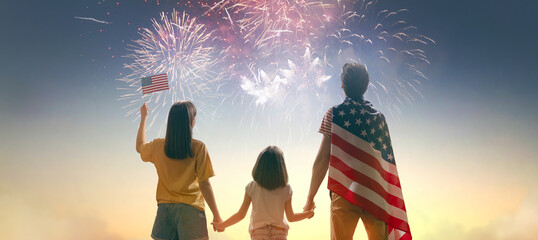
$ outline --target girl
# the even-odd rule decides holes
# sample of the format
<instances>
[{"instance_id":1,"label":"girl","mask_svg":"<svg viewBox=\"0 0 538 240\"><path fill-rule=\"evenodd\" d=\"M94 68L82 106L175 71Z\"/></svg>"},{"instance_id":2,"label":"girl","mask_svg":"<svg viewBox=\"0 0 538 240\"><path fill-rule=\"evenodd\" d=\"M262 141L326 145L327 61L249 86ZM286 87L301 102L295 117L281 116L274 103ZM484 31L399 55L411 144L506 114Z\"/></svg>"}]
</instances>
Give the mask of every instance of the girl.
<instances>
[{"instance_id":1,"label":"girl","mask_svg":"<svg viewBox=\"0 0 538 240\"><path fill-rule=\"evenodd\" d=\"M215 228L222 232L227 227L241 221L245 216L252 201L253 207L249 229L249 232L252 240L264 239L279 240L286 240L289 227L284 217L284 211L288 221L293 222L313 217L314 214L313 209L302 213L294 213L291 202L292 194L292 190L288 183L288 176L282 151L277 146L269 146L260 153L252 172L253 180L246 186L244 200L238 212L222 223L218 223L214 224Z\"/></svg>"},{"instance_id":2,"label":"girl","mask_svg":"<svg viewBox=\"0 0 538 240\"><path fill-rule=\"evenodd\" d=\"M204 208L204 199L208 204L214 216L213 223L222 222L215 200L211 185L209 180L214 174L208 152L203 142L192 138L192 129L195 123L196 111L194 104L188 101L179 101L172 106L169 113L165 139L158 138L148 143L145 140L145 132L148 108L145 102L140 110L141 118L136 144L136 149L140 154L143 161L153 163L157 171L158 181L156 197L158 204L158 209L151 236L155 239L208 239L207 223Z\"/></svg>"}]
</instances>

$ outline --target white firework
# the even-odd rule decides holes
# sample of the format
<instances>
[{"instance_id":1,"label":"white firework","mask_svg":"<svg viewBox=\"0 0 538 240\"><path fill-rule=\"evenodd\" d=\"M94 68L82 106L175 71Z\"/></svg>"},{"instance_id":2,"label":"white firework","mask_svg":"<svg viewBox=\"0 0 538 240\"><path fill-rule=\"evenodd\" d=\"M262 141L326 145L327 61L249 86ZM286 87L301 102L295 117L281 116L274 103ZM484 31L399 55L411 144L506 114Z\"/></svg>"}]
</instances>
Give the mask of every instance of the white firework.
<instances>
[{"instance_id":1,"label":"white firework","mask_svg":"<svg viewBox=\"0 0 538 240\"><path fill-rule=\"evenodd\" d=\"M138 107L142 101L147 101L153 111L158 113L163 107L183 99L196 100L198 104L202 103L200 98L210 96L216 92L220 78L216 68L220 58L219 53L212 44L213 31L208 31L204 24L197 23L195 18L190 18L185 12L181 13L173 10L170 16L162 12L159 19L152 19L152 29L144 28L140 33L140 39L134 40L127 50L131 52L124 57L131 59L130 63L124 64L124 67L132 72L120 80L126 83L128 87L119 89L129 92L122 95L119 99L128 101L124 108L135 107L128 112L127 116L138 113ZM140 78L162 73L167 73L169 80L169 90L149 94L148 99L142 99ZM150 123L150 127L159 114L153 114L153 119Z\"/></svg>"},{"instance_id":2,"label":"white firework","mask_svg":"<svg viewBox=\"0 0 538 240\"><path fill-rule=\"evenodd\" d=\"M378 0L367 0L349 1L341 1L340 25L341 27L333 31L326 31L327 56L334 60L331 64L337 70L346 62L357 62L367 66L370 76L370 89L367 94L371 93L380 105L386 106L389 111L401 112L399 106L405 103L412 103L416 101L416 96L422 97L420 91L421 81L428 79L421 69L430 63L427 57L425 48L436 43L432 39L418 33L417 27L410 24L404 19L409 11L406 8L392 11L387 9L379 10Z\"/></svg>"}]
</instances>

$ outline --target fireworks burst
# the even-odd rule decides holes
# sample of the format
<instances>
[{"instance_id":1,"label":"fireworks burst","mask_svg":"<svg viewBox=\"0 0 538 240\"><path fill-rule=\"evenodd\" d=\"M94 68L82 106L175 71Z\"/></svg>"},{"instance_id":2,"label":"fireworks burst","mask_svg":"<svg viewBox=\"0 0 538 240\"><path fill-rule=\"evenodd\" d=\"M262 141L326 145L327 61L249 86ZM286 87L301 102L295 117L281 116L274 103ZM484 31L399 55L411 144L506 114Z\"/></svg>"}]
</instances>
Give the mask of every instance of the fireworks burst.
<instances>
[{"instance_id":1,"label":"fireworks burst","mask_svg":"<svg viewBox=\"0 0 538 240\"><path fill-rule=\"evenodd\" d=\"M282 67L259 69L255 70L254 66L250 65L251 77L241 76L242 81L241 88L249 95L255 98L255 105L264 107L267 103L272 107L278 108L283 121L288 122L292 120L295 114L309 115L313 113L319 114L323 105L322 99L326 89L326 82L332 77L325 74L324 70L325 64L317 57L313 57L309 48L305 49L303 56L294 60L287 59L286 67ZM316 106L313 112L312 106Z\"/></svg>"},{"instance_id":2,"label":"fireworks burst","mask_svg":"<svg viewBox=\"0 0 538 240\"><path fill-rule=\"evenodd\" d=\"M277 112L281 122L317 120L328 106L343 97L338 90L341 66L347 62L356 62L366 65L370 74L371 85L366 97L379 107L399 116L401 104L413 103L420 94L420 85L427 77L422 71L429 62L425 51L434 41L418 32L417 28L406 21L408 11L404 9L395 10L385 9L378 0L297 0L220 0L212 4L190 2L184 7L200 18L190 18L187 14L174 11L170 15L162 13L160 19L152 19L153 28L140 30L140 38L129 45L127 57L131 62L124 66L133 73L121 79L130 86L125 90L131 91L120 98L128 100L126 108L140 105L140 77L167 72L170 79L170 91L148 95L156 110L180 99L195 100L201 111L207 111L204 98L210 94L218 105L230 99L234 105L239 100L245 115L242 119L260 119L267 115L268 111ZM127 115L137 114L138 108L129 111ZM216 89L223 93L217 96Z\"/></svg>"},{"instance_id":3,"label":"fireworks burst","mask_svg":"<svg viewBox=\"0 0 538 240\"><path fill-rule=\"evenodd\" d=\"M255 73L254 67L250 66L252 77L250 78L243 76L241 77L242 81L241 87L246 93L255 97L256 99L256 105L265 104L268 100L272 100L276 99L281 98L285 88L289 83L278 75L276 75L272 78L263 70L259 69Z\"/></svg>"},{"instance_id":4,"label":"fireworks burst","mask_svg":"<svg viewBox=\"0 0 538 240\"><path fill-rule=\"evenodd\" d=\"M238 67L230 68L230 76L241 78L241 102L252 98L252 107L269 110L278 110L282 119L287 122L293 119L297 120L298 111L311 111L310 116L325 110L318 108L341 96L329 96L326 90L329 84L340 85L330 79L338 81L341 67L345 62L356 62L366 65L370 74L371 85L366 97L374 101L376 105L389 111L395 115L400 114L399 106L405 103L414 103L416 96L421 96L419 89L422 81L428 78L419 70L429 63L424 48L434 42L430 39L417 33L417 28L405 22L407 9L391 10L381 8L378 0L339 1L335 0L307 1L269 0L265 1L249 0L222 0L209 8L209 12L221 12L223 17L244 43L238 52L230 52L230 57L238 53L248 53L248 57L235 57L230 59L230 64ZM247 64L235 62L236 59L248 59ZM257 111L247 110L245 114L250 115Z\"/></svg>"},{"instance_id":5,"label":"fireworks burst","mask_svg":"<svg viewBox=\"0 0 538 240\"><path fill-rule=\"evenodd\" d=\"M247 43L251 42L260 55L265 56L272 54L279 49L289 51L304 49L304 46L310 45L310 39L319 33L319 29L327 23L330 19L326 14L326 9L331 8L332 4L326 4L321 1L316 1L298 0L294 1L286 0L269 0L265 1L253 0L244 0L240 1L234 1L235 3L229 7L230 11L237 13L242 17L235 21L244 39ZM282 55L282 50L278 52Z\"/></svg>"},{"instance_id":6,"label":"fireworks burst","mask_svg":"<svg viewBox=\"0 0 538 240\"><path fill-rule=\"evenodd\" d=\"M169 16L163 12L159 19L152 19L153 29L143 29L140 33L140 39L134 41L129 47L129 53L125 57L133 61L123 66L133 72L120 80L127 83L129 87L127 89L130 93L122 95L120 99L129 101L125 108L136 106L136 108L128 112L127 116L138 112L138 107L144 99L140 98L141 91L140 82L141 77L162 73L167 73L169 78L170 90L150 94L149 98L150 108L154 111L160 111L165 104L173 103L181 99L196 99L198 104L202 93L206 97L210 93L215 93L220 77L215 68L219 61L219 53L212 44L213 32L206 30L205 25L197 23L195 18L190 18L185 12L181 13L174 10ZM149 125L151 126L158 114L153 114L154 118Z\"/></svg>"},{"instance_id":7,"label":"fireworks burst","mask_svg":"<svg viewBox=\"0 0 538 240\"><path fill-rule=\"evenodd\" d=\"M312 56L309 48L306 48L304 54L297 63L289 59L287 62L287 68L277 68L273 78L263 70L259 69L255 72L252 65L250 68L252 74L252 78L242 76L242 89L252 96L256 98L256 105L262 105L271 100L274 102L280 101L281 102L286 101L290 95L295 96L307 93L315 93L316 97L320 95L320 90L324 88L324 83L332 77L326 75L323 69L324 65L320 59Z\"/></svg>"},{"instance_id":8,"label":"fireworks burst","mask_svg":"<svg viewBox=\"0 0 538 240\"><path fill-rule=\"evenodd\" d=\"M331 78L331 76L325 75L324 69L325 65L319 57L314 57L311 52L310 48L306 48L304 55L298 60L300 60L296 65L292 60L288 60L288 69L281 69L280 71L284 77L289 82L296 83L297 87L296 91L312 91L317 92L314 88L322 88L325 82Z\"/></svg>"},{"instance_id":9,"label":"fireworks burst","mask_svg":"<svg viewBox=\"0 0 538 240\"><path fill-rule=\"evenodd\" d=\"M341 6L342 12L340 19L342 27L327 35L327 53L331 59L341 59L335 67L339 67L346 61L353 61L366 65L370 74L370 90L379 104L386 107L389 111L400 113L399 106L404 103L415 103L415 96L422 96L419 90L422 81L428 79L420 69L429 63L424 48L435 43L432 39L417 33L417 28L404 20L408 10L404 9L393 11L379 9L377 0L361 0L350 2L343 2Z\"/></svg>"},{"instance_id":10,"label":"fireworks burst","mask_svg":"<svg viewBox=\"0 0 538 240\"><path fill-rule=\"evenodd\" d=\"M238 41L242 41L239 51L229 48L230 52L230 76L240 78L243 94L253 97L257 106L268 104L281 104L284 99L291 95L303 94L303 91L316 90L330 77L326 75L319 57L312 57L313 39L320 38L321 31L331 20L327 9L335 8L335 4L328 4L321 1L308 1L270 0L266 1L252 0L222 0L209 8L208 12L217 12L226 13L221 17L228 21L238 37ZM249 62L238 62L238 60L245 61L245 59ZM249 55L245 57L241 55Z\"/></svg>"}]
</instances>

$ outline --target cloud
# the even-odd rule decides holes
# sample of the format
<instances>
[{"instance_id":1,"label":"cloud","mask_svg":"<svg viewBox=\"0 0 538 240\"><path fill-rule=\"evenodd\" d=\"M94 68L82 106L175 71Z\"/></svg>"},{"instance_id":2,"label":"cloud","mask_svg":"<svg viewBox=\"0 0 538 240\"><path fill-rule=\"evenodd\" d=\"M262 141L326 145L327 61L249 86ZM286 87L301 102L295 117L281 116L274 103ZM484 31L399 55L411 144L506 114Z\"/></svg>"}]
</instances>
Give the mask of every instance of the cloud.
<instances>
[{"instance_id":1,"label":"cloud","mask_svg":"<svg viewBox=\"0 0 538 240\"><path fill-rule=\"evenodd\" d=\"M499 221L492 225L492 227L497 229L496 234L494 239L505 240L513 239L526 240L536 239L536 236L538 236L538 221L536 221L536 216L538 216L538 191L537 191L527 197L522 203L520 208L515 213L505 217L499 220Z\"/></svg>"},{"instance_id":2,"label":"cloud","mask_svg":"<svg viewBox=\"0 0 538 240\"><path fill-rule=\"evenodd\" d=\"M67 240L77 239L80 240L92 240L96 239L105 240L124 240L121 236L109 230L105 221L95 216L88 216L66 215L58 211L54 211L46 207L46 205L28 201L25 199L12 194L0 195L0 211L3 215L0 219L0 231L2 239L19 239L23 240L30 239L44 239Z\"/></svg>"},{"instance_id":3,"label":"cloud","mask_svg":"<svg viewBox=\"0 0 538 240\"><path fill-rule=\"evenodd\" d=\"M527 196L521 204L518 210L502 217L482 228L477 228L465 231L463 226L455 224L441 224L444 226L434 231L437 233L424 237L424 239L445 240L453 239L466 240L486 239L491 240L534 240L538 234L538 221L535 219L538 214L538 191L536 191Z\"/></svg>"},{"instance_id":4,"label":"cloud","mask_svg":"<svg viewBox=\"0 0 538 240\"><path fill-rule=\"evenodd\" d=\"M123 240L124 238L117 234L113 233L107 229L107 226L105 222L97 218L91 217L76 217L68 219L67 228L65 231L65 235L62 239L94 240L96 239L103 240Z\"/></svg>"},{"instance_id":5,"label":"cloud","mask_svg":"<svg viewBox=\"0 0 538 240\"><path fill-rule=\"evenodd\" d=\"M33 239L48 240L126 240L130 233L121 232L114 229L101 217L86 210L75 211L69 207L63 208L61 204L55 205L44 199L35 200L34 195L16 193L17 189L8 186L0 182L0 218L0 239L35 240ZM208 228L210 239L221 240L231 240L235 238L230 236L230 232L217 233L209 226ZM142 236L135 236L136 239L149 239L151 233L147 232ZM130 240L134 239L131 235Z\"/></svg>"}]
</instances>

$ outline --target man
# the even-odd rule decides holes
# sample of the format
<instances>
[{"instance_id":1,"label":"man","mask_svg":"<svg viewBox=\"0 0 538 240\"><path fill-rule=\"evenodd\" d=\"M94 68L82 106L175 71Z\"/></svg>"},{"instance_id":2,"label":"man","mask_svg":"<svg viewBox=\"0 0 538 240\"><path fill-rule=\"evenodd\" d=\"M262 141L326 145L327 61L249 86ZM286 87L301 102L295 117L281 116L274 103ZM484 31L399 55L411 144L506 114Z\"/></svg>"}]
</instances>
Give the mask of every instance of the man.
<instances>
[{"instance_id":1,"label":"man","mask_svg":"<svg viewBox=\"0 0 538 240\"><path fill-rule=\"evenodd\" d=\"M314 198L328 170L329 171L328 186L331 197L331 240L352 240L359 218L363 221L369 240L378 240L395 239L402 240L411 238L406 212L393 154L388 128L383 114L374 109L372 105L363 98L369 83L369 74L363 65L346 63L343 67L341 78L343 88L346 98L343 103L329 109L323 119L319 132L324 135L313 168L310 190L304 210L310 210L315 206Z\"/></svg>"}]
</instances>

